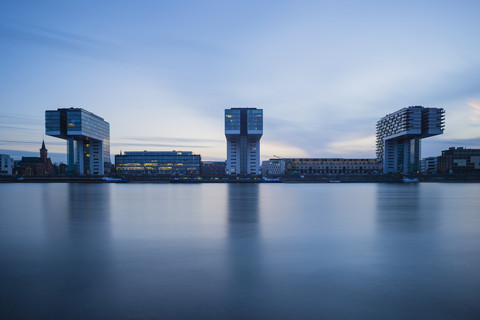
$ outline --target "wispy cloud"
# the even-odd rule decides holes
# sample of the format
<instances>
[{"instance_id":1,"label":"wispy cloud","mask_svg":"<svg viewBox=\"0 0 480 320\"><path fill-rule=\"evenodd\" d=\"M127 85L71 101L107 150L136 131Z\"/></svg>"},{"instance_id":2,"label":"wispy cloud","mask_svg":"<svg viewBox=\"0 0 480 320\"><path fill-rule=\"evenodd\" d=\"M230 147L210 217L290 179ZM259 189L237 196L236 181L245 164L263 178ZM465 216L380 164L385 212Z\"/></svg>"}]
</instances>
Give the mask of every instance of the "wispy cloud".
<instances>
[{"instance_id":1,"label":"wispy cloud","mask_svg":"<svg viewBox=\"0 0 480 320\"><path fill-rule=\"evenodd\" d=\"M70 53L98 58L106 58L111 59L115 57L110 53L116 50L114 45L105 41L86 36L60 30L32 23L9 19L4 19L0 26L0 37L5 41L19 41L32 44L70 52Z\"/></svg>"},{"instance_id":2,"label":"wispy cloud","mask_svg":"<svg viewBox=\"0 0 480 320\"><path fill-rule=\"evenodd\" d=\"M362 154L363 153L372 153L375 149L375 134L370 136L363 137L348 139L350 140L340 140L328 143L327 147L329 152L335 154L341 154L348 153L346 154L358 153Z\"/></svg>"},{"instance_id":3,"label":"wispy cloud","mask_svg":"<svg viewBox=\"0 0 480 320\"><path fill-rule=\"evenodd\" d=\"M470 117L468 118L474 122L478 122L480 119L480 102L476 101L471 101L467 104L472 108Z\"/></svg>"},{"instance_id":4,"label":"wispy cloud","mask_svg":"<svg viewBox=\"0 0 480 320\"><path fill-rule=\"evenodd\" d=\"M6 140L0 139L0 143L4 143L9 144L7 143L18 144L32 144L39 145L43 142L40 140L19 140L21 139L15 140ZM53 142L49 141L48 145L60 145L64 146L66 145L65 140L60 140Z\"/></svg>"},{"instance_id":5,"label":"wispy cloud","mask_svg":"<svg viewBox=\"0 0 480 320\"><path fill-rule=\"evenodd\" d=\"M187 145L171 144L151 143L128 143L125 142L121 143L113 143L111 144L112 146L120 148L125 147L136 147L142 149L145 147L153 147L176 148L209 148L212 146L202 145Z\"/></svg>"},{"instance_id":6,"label":"wispy cloud","mask_svg":"<svg viewBox=\"0 0 480 320\"><path fill-rule=\"evenodd\" d=\"M122 137L118 137L119 140L130 141L148 142L153 141L161 141L176 142L180 143L189 142L222 142L225 140L217 139L205 139L189 138L167 137L128 137L124 136Z\"/></svg>"}]
</instances>

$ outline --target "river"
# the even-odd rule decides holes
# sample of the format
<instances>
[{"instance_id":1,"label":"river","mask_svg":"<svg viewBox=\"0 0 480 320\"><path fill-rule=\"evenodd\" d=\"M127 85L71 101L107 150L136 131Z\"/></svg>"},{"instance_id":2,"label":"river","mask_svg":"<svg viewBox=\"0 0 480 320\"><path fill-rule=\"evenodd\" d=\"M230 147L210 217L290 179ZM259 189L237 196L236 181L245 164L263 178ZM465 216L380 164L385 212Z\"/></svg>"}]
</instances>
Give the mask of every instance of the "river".
<instances>
[{"instance_id":1,"label":"river","mask_svg":"<svg viewBox=\"0 0 480 320\"><path fill-rule=\"evenodd\" d=\"M345 184L127 184L3 183L0 188L0 318L5 319L480 319L480 184L444 183L394 184L359 183Z\"/></svg>"}]
</instances>

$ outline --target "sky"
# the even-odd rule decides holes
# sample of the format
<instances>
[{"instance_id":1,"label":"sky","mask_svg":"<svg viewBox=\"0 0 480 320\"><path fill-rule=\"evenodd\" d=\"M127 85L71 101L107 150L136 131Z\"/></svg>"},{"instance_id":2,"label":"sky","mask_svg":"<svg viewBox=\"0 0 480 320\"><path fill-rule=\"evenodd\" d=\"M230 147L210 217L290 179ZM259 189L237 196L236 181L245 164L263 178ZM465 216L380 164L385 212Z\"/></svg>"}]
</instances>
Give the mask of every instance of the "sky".
<instances>
[{"instance_id":1,"label":"sky","mask_svg":"<svg viewBox=\"0 0 480 320\"><path fill-rule=\"evenodd\" d=\"M43 138L53 162L66 162L66 141L45 135L44 111L60 108L81 107L102 117L110 124L111 156L124 151L192 151L206 160L225 160L226 144L224 133L224 109L235 107L255 107L264 109L264 132L261 142L261 155L263 160L273 157L341 157L346 158L375 157L375 123L385 115L409 106L442 107L446 112L445 134L422 140L422 157L436 156L449 147L480 148L480 2L476 1L249 1L120 1L27 1L0 1L0 152L15 157L37 155Z\"/></svg>"}]
</instances>

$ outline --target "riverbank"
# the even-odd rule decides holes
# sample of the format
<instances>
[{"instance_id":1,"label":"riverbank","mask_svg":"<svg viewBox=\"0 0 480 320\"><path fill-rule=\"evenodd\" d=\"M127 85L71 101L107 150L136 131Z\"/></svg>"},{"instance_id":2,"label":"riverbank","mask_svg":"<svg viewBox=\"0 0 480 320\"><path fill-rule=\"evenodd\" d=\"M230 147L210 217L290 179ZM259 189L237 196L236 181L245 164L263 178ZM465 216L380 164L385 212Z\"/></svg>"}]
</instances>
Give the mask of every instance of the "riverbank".
<instances>
[{"instance_id":1,"label":"riverbank","mask_svg":"<svg viewBox=\"0 0 480 320\"><path fill-rule=\"evenodd\" d=\"M287 175L267 178L261 177L209 176L176 177L170 176L120 176L98 177L74 177L70 176L54 177L49 176L39 177L0 177L0 182L33 183L139 183L400 183L405 176L396 174L381 175L329 175L305 174L303 175ZM480 182L480 174L438 174L436 175L412 175L408 176L411 180L421 182Z\"/></svg>"}]
</instances>

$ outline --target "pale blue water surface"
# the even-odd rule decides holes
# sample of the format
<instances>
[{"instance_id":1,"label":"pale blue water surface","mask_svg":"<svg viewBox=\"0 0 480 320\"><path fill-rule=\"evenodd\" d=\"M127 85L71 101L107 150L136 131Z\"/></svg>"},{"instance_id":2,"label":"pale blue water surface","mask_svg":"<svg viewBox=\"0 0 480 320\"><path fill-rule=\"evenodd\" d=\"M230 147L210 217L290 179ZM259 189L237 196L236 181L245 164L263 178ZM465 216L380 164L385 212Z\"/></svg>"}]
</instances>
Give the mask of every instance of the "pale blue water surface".
<instances>
[{"instance_id":1,"label":"pale blue water surface","mask_svg":"<svg viewBox=\"0 0 480 320\"><path fill-rule=\"evenodd\" d=\"M188 185L150 184L18 184L0 183L0 319L480 319L480 184L200 184Z\"/></svg>"}]
</instances>

